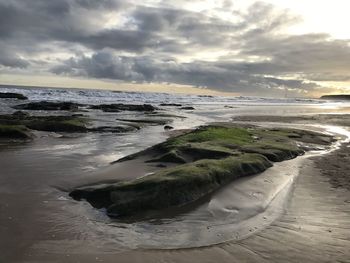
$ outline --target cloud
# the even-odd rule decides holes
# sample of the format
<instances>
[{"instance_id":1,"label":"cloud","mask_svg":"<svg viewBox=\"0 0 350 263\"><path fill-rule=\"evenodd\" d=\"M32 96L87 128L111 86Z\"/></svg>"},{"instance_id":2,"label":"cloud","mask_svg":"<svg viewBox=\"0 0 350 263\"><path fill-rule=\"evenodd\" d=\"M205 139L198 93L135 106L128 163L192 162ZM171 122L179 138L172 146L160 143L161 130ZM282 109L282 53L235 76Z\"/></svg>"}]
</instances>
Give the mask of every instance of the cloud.
<instances>
[{"instance_id":1,"label":"cloud","mask_svg":"<svg viewBox=\"0 0 350 263\"><path fill-rule=\"evenodd\" d=\"M291 14L287 11L278 9L269 4L257 2L245 10L238 10L227 1L222 1L216 8L196 12L184 7L188 1L145 1L142 5L135 1L107 0L100 1L86 0L64 0L58 1L36 0L31 1L9 0L0 0L0 64L6 68L22 68L33 74L38 71L62 75L119 80L130 82L167 82L205 87L213 89L251 94L282 94L286 88L298 95L320 89L319 81L350 81L350 44L348 40L336 40L325 34L315 34L293 35L285 33L289 26L300 21L300 17Z\"/></svg>"},{"instance_id":2,"label":"cloud","mask_svg":"<svg viewBox=\"0 0 350 263\"><path fill-rule=\"evenodd\" d=\"M152 57L144 56L129 57L121 56L115 56L113 52L109 50L105 50L100 52L95 53L91 56L82 56L69 59L51 69L52 73L74 76L82 76L126 81L147 82L167 82L197 86L226 91L230 90L252 95L257 95L262 92L272 95L278 93L284 94L286 88L298 95L320 88L318 84L312 83L308 83L302 80L289 80L253 74L247 74L245 70L246 64L236 63L216 63L203 61L199 61L188 63L180 63L173 59L169 58L156 59Z\"/></svg>"},{"instance_id":3,"label":"cloud","mask_svg":"<svg viewBox=\"0 0 350 263\"><path fill-rule=\"evenodd\" d=\"M14 68L27 68L30 64L29 62L24 59L23 59L15 54L9 54L0 49L0 65L7 67Z\"/></svg>"}]
</instances>

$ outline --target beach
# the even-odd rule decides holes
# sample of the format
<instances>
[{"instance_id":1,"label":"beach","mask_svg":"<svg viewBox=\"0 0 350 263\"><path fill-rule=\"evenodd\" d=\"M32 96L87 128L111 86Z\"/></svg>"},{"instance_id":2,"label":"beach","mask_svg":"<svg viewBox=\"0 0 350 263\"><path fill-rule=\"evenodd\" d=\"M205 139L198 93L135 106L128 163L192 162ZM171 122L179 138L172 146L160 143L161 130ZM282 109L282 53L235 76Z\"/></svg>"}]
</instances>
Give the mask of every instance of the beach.
<instances>
[{"instance_id":1,"label":"beach","mask_svg":"<svg viewBox=\"0 0 350 263\"><path fill-rule=\"evenodd\" d=\"M349 262L350 233L349 140L350 109L348 103L285 99L271 100L259 98L224 98L157 94L96 92L90 91L84 94L79 91L61 89L25 89L17 88L16 92L24 93L32 101L49 100L60 101L64 100L84 104L100 105L105 103L148 104L158 108L154 114L128 110L109 112L83 107L84 111L75 113L89 116L94 126L87 133L74 133L35 131L35 139L29 142L10 144L1 142L0 155L0 250L4 262L215 262L272 262ZM199 206L176 216L169 212L165 218L135 222L119 222L108 217L103 209L95 209L89 203L73 200L68 193L76 187L102 182L107 184L120 180L128 180L133 176L141 176L153 172L137 168L142 166L123 167L123 173L115 174L117 164L110 164L121 158L148 148L173 136L200 126L219 122L266 127L289 127L328 133L338 140L332 147L316 149L304 155L288 161L276 163L260 175L235 180ZM14 100L1 101L0 109L4 115L16 112L11 107L20 103ZM115 133L116 127L135 127L131 119L137 119L138 129ZM259 189L264 181L272 178L276 182L269 188ZM238 212L226 212L229 206L239 207ZM163 102L182 104L178 106L160 106ZM49 114L63 115L67 112L54 111ZM164 125L171 125L175 130L165 130ZM246 198L246 203L237 202L237 198ZM109 126L102 132L95 132L99 128ZM28 111L39 116L42 112ZM194 107L190 111L180 107Z\"/></svg>"}]
</instances>

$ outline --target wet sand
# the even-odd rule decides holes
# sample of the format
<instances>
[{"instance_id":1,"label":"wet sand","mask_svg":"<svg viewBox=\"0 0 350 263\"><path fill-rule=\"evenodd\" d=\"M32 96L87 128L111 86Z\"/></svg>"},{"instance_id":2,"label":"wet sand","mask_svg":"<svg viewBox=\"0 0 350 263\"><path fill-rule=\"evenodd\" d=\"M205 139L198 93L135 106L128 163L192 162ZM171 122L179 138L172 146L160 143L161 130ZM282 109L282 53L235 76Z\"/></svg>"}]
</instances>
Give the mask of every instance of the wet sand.
<instances>
[{"instance_id":1,"label":"wet sand","mask_svg":"<svg viewBox=\"0 0 350 263\"><path fill-rule=\"evenodd\" d=\"M303 160L300 166L300 171L287 207L280 212L284 215L267 227L245 239L201 248L166 250L143 250L139 249L124 251L117 248L112 249L113 243L103 239L109 235L97 222L101 213L96 213L92 216L93 209L87 205L78 205L61 192L47 186L57 184L57 176L62 180L67 181L83 173L89 163L94 161L81 155L81 150L77 149L77 158L71 160L63 155L48 154L50 150L40 152L41 147L30 145L1 150L2 172L0 188L0 242L1 262L44 262L350 262L350 192L347 188L349 184L349 169L350 157L348 145L344 145L341 149L326 155ZM63 176L57 168L65 164L65 175ZM343 121L337 122L338 125L347 126L347 120L345 116ZM316 117L312 122L316 125L321 120ZM281 122L300 121L286 118ZM43 141L42 145L52 145L50 141ZM310 124L310 118L299 122ZM28 171L24 174L23 166ZM90 157L98 153L92 153Z\"/></svg>"},{"instance_id":2,"label":"wet sand","mask_svg":"<svg viewBox=\"0 0 350 263\"><path fill-rule=\"evenodd\" d=\"M96 248L90 254L88 249L82 253L70 254L68 248L74 245L73 241L67 239L67 245L55 252L44 252L41 246L30 247L30 257L25 260L12 262L349 262L350 254L349 248L350 244L350 192L343 188L335 188L328 182L328 178L322 176L318 166L314 162L321 162L329 158L334 158L340 153L336 151L328 155L304 160L302 167L287 209L283 216L265 229L246 239L203 248L172 250L134 250L129 252L113 253L96 253ZM338 169L347 174L346 166L340 165ZM332 166L327 166L326 171L333 171Z\"/></svg>"},{"instance_id":3,"label":"wet sand","mask_svg":"<svg viewBox=\"0 0 350 263\"><path fill-rule=\"evenodd\" d=\"M322 175L330 182L333 187L338 188L342 188L346 189L350 192L350 144L343 144L340 149L333 154L327 156L327 158L315 158L314 160L315 164L321 175Z\"/></svg>"}]
</instances>

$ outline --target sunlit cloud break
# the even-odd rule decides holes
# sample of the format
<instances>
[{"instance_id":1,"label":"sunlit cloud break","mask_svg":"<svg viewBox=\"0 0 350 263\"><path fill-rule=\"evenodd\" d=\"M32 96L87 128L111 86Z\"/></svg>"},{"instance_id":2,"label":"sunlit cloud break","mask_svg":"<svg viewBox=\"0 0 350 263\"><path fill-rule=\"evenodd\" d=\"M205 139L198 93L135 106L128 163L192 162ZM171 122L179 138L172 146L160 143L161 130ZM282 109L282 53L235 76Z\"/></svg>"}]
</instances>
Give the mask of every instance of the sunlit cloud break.
<instances>
[{"instance_id":1,"label":"sunlit cloud break","mask_svg":"<svg viewBox=\"0 0 350 263\"><path fill-rule=\"evenodd\" d=\"M350 81L350 40L345 38L338 39L330 32L302 32L292 28L303 24L303 16L276 5L280 1L252 2L244 5L242 1L161 1L130 1L108 0L99 1L85 0L64 0L58 1L36 0L31 1L11 0L0 0L0 74L12 74L14 85L17 74L32 76L52 75L133 83L171 83L250 95L281 96L287 91L292 96L313 96L317 94L348 91L344 88Z\"/></svg>"}]
</instances>

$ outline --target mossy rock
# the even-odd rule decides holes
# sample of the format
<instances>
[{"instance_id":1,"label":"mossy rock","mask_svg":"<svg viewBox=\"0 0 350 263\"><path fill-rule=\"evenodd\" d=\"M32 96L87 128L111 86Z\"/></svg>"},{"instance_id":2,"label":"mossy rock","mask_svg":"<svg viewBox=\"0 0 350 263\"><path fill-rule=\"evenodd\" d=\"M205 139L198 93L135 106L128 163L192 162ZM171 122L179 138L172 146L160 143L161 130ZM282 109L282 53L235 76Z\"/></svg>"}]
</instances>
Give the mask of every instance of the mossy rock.
<instances>
[{"instance_id":1,"label":"mossy rock","mask_svg":"<svg viewBox=\"0 0 350 263\"><path fill-rule=\"evenodd\" d=\"M167 168L155 174L129 182L124 183L120 183L104 188L95 189L90 187L78 189L69 194L76 199L86 199L97 208L106 207L110 216L127 216L134 215L142 211L164 209L173 206L180 206L196 200L218 189L223 185L231 181L240 177L255 174L265 170L272 165L265 157L257 154L243 154L236 157L231 157L220 160L202 160L188 164L181 165L171 168Z\"/></svg>"},{"instance_id":2,"label":"mossy rock","mask_svg":"<svg viewBox=\"0 0 350 263\"><path fill-rule=\"evenodd\" d=\"M65 116L31 116L23 112L16 112L11 115L0 115L0 125L20 125L28 128L32 130L44 131L53 132L87 132L88 130L87 126L88 121L85 117Z\"/></svg>"},{"instance_id":3,"label":"mossy rock","mask_svg":"<svg viewBox=\"0 0 350 263\"><path fill-rule=\"evenodd\" d=\"M17 111L12 114L0 115L0 125L21 125L26 127L32 130L52 132L58 132L81 133L89 132L110 133L121 133L132 132L141 128L135 124L112 126L89 127L90 121L87 117L81 114L77 114L66 116L32 116L25 112Z\"/></svg>"},{"instance_id":4,"label":"mossy rock","mask_svg":"<svg viewBox=\"0 0 350 263\"><path fill-rule=\"evenodd\" d=\"M23 140L29 140L33 139L34 135L31 133L29 129L22 125L0 125L0 138L2 139L6 139L13 140L11 139L18 140L16 139Z\"/></svg>"},{"instance_id":5,"label":"mossy rock","mask_svg":"<svg viewBox=\"0 0 350 263\"><path fill-rule=\"evenodd\" d=\"M109 215L114 217L133 216L153 210L159 211L174 206L182 206L195 201L217 190L221 187L238 178L259 173L270 167L273 162L294 158L304 153L303 149L298 145L305 140L315 139L310 143L316 143L324 140L319 138L326 138L330 141L331 136L312 132L288 129L269 129L253 127L240 127L231 124L206 126L182 135L171 138L164 142L143 151L122 158L118 162L132 162L136 159L143 159L147 164L154 163L154 167L158 167L154 174L130 181L107 185L91 186L76 189L69 194L76 200L85 199L94 206L100 208L105 207Z\"/></svg>"},{"instance_id":6,"label":"mossy rock","mask_svg":"<svg viewBox=\"0 0 350 263\"><path fill-rule=\"evenodd\" d=\"M173 151L166 152L166 153L155 159L152 159L145 162L162 162L179 163L186 163L186 160L182 157L180 155L177 151L173 150Z\"/></svg>"}]
</instances>

